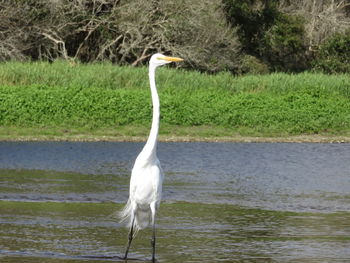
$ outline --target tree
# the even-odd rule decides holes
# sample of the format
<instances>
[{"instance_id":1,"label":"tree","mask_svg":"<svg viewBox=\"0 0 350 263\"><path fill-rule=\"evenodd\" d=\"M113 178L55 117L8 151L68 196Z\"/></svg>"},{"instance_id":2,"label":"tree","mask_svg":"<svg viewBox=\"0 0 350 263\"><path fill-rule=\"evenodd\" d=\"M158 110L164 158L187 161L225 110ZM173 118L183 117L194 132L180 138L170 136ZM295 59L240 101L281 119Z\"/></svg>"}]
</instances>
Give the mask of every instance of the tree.
<instances>
[{"instance_id":1,"label":"tree","mask_svg":"<svg viewBox=\"0 0 350 263\"><path fill-rule=\"evenodd\" d=\"M228 26L221 8L221 0L153 0L149 1L141 0L94 0L90 1L72 0L19 0L11 2L3 1L3 16L2 31L9 34L0 34L0 40L4 40L16 27L18 34L11 42L11 48L0 50L0 59L45 59L52 60L58 58L69 60L78 60L84 62L104 61L106 60L121 64L139 65L145 63L151 54L155 52L162 52L174 54L184 57L188 63L184 66L201 70L214 72L224 70L234 71L238 66L237 57L240 50L239 43L235 30Z\"/></svg>"},{"instance_id":2,"label":"tree","mask_svg":"<svg viewBox=\"0 0 350 263\"><path fill-rule=\"evenodd\" d=\"M321 71L327 73L350 73L350 30L348 30L344 33L336 33L331 37L326 40L320 47L317 53L318 53L313 63L313 69L316 71Z\"/></svg>"},{"instance_id":3,"label":"tree","mask_svg":"<svg viewBox=\"0 0 350 263\"><path fill-rule=\"evenodd\" d=\"M350 26L350 4L349 0L295 0L291 1L287 0L280 0L279 8L282 12L303 17L305 22L305 39L306 43L310 49L314 49L335 33L344 33Z\"/></svg>"},{"instance_id":4,"label":"tree","mask_svg":"<svg viewBox=\"0 0 350 263\"><path fill-rule=\"evenodd\" d=\"M289 71L300 71L306 69L305 50L303 39L304 33L303 20L299 17L286 15L279 11L278 0L223 0L226 15L231 25L239 27L238 31L240 40L243 44L243 50L249 55L255 56L269 66L270 70Z\"/></svg>"},{"instance_id":5,"label":"tree","mask_svg":"<svg viewBox=\"0 0 350 263\"><path fill-rule=\"evenodd\" d=\"M251 55L257 56L261 55L259 51L264 34L275 22L278 15L278 11L276 7L276 1L262 0L223 0L224 9L227 19L231 25L238 28L238 32L244 51Z\"/></svg>"}]
</instances>

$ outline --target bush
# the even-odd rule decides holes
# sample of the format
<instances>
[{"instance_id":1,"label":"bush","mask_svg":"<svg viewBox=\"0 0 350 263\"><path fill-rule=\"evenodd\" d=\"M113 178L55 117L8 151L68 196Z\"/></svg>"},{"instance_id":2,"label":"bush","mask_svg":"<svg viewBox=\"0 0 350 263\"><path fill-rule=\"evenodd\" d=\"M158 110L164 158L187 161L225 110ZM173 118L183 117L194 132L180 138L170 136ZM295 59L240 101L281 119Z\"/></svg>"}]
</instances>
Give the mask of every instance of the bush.
<instances>
[{"instance_id":1,"label":"bush","mask_svg":"<svg viewBox=\"0 0 350 263\"><path fill-rule=\"evenodd\" d=\"M223 0L226 16L231 25L239 27L238 32L241 41L243 45L243 50L249 55L255 57L259 60L268 65L271 70L286 71L303 71L307 66L305 55L304 34L304 26L303 19L297 16L283 14L278 8L278 0L267 1L255 0L245 0L241 1L235 0ZM242 69L243 72L247 70Z\"/></svg>"},{"instance_id":2,"label":"bush","mask_svg":"<svg viewBox=\"0 0 350 263\"><path fill-rule=\"evenodd\" d=\"M313 63L313 69L316 71L320 71L326 73L350 73L350 29L344 33L337 33L331 37L327 40L321 45L319 50Z\"/></svg>"},{"instance_id":3,"label":"bush","mask_svg":"<svg viewBox=\"0 0 350 263\"><path fill-rule=\"evenodd\" d=\"M269 69L267 65L262 62L262 61L255 57L250 55L244 55L242 59L240 69L240 73L245 74L265 74L269 73Z\"/></svg>"},{"instance_id":4,"label":"bush","mask_svg":"<svg viewBox=\"0 0 350 263\"><path fill-rule=\"evenodd\" d=\"M261 41L266 31L274 24L275 20L279 13L276 6L276 1L268 1L263 4L261 0L222 0L225 13L228 22L234 27L238 27L238 34L241 42L243 46L243 50L250 55L256 56L260 56L259 50L261 45Z\"/></svg>"},{"instance_id":5,"label":"bush","mask_svg":"<svg viewBox=\"0 0 350 263\"><path fill-rule=\"evenodd\" d=\"M0 8L0 60L47 60L52 61L58 58L84 62L109 61L122 65L142 65L147 63L150 55L158 51L183 57L186 61L180 66L213 72L224 70L234 71L237 67L237 59L240 46L235 32L227 24L221 8L221 0L202 0L180 1L165 0L159 1L131 0L126 1L106 0L83 1L79 0L37 0L21 0L16 1L1 1Z\"/></svg>"},{"instance_id":6,"label":"bush","mask_svg":"<svg viewBox=\"0 0 350 263\"><path fill-rule=\"evenodd\" d=\"M304 20L300 17L287 15L280 13L276 19L274 25L267 30L263 37L263 42L264 44L261 48L261 55L271 65L272 69L279 71L286 71L299 72L304 70L308 67L307 64L308 59L305 52L306 48L304 44Z\"/></svg>"}]
</instances>

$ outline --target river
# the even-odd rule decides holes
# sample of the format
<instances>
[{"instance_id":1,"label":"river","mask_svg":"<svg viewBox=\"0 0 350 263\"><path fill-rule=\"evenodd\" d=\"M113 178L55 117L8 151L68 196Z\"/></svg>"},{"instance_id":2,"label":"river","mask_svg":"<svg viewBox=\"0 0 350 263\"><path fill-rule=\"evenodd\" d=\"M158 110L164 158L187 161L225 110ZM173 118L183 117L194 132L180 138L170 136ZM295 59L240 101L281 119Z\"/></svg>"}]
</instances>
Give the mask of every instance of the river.
<instances>
[{"instance_id":1,"label":"river","mask_svg":"<svg viewBox=\"0 0 350 263\"><path fill-rule=\"evenodd\" d=\"M157 219L157 262L336 262L350 262L350 144L274 143L159 143L158 155L165 173L163 199ZM121 261L127 238L127 231L114 215L127 200L130 172L135 158L144 143L112 142L0 142L0 262L45 262L49 263L64 262L102 262ZM148 261L151 255L150 230L146 229L140 232L135 239L130 252L132 259L127 262Z\"/></svg>"}]
</instances>

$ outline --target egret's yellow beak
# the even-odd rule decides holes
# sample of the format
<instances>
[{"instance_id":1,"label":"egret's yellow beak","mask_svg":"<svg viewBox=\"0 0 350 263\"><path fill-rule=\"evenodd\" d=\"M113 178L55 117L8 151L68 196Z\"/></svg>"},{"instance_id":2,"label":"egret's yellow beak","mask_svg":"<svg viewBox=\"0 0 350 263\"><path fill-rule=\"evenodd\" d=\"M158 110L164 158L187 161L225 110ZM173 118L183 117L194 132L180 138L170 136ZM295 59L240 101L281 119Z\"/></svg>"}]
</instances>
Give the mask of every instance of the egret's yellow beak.
<instances>
[{"instance_id":1,"label":"egret's yellow beak","mask_svg":"<svg viewBox=\"0 0 350 263\"><path fill-rule=\"evenodd\" d=\"M174 57L170 57L166 56L164 57L160 57L157 59L164 60L172 62L180 62L184 60L182 58Z\"/></svg>"}]
</instances>

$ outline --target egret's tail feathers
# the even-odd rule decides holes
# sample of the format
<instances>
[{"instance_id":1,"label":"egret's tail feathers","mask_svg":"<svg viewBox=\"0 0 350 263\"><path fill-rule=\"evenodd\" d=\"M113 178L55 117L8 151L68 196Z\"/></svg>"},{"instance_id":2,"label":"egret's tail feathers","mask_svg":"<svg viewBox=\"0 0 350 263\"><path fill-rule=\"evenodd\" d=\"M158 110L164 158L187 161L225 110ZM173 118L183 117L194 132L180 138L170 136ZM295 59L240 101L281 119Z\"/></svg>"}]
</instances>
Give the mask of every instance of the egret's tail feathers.
<instances>
[{"instance_id":1,"label":"egret's tail feathers","mask_svg":"<svg viewBox=\"0 0 350 263\"><path fill-rule=\"evenodd\" d=\"M141 209L137 206L134 210L130 198L127 203L123 209L119 213L120 222L122 223L126 223L129 228L130 228L132 223L133 213L135 213L135 217L134 224L133 229L134 227L134 235L136 235L139 230L141 230L145 228L149 225L150 221L150 210L148 209Z\"/></svg>"},{"instance_id":2,"label":"egret's tail feathers","mask_svg":"<svg viewBox=\"0 0 350 263\"><path fill-rule=\"evenodd\" d=\"M129 199L128 201L124 208L120 211L119 210L118 216L120 219L120 223L127 223L129 226L131 223L132 207L131 202Z\"/></svg>"},{"instance_id":3,"label":"egret's tail feathers","mask_svg":"<svg viewBox=\"0 0 350 263\"><path fill-rule=\"evenodd\" d=\"M145 210L137 209L135 221L135 227L139 230L146 228L149 224L150 220L150 213L149 209L147 210Z\"/></svg>"}]
</instances>

